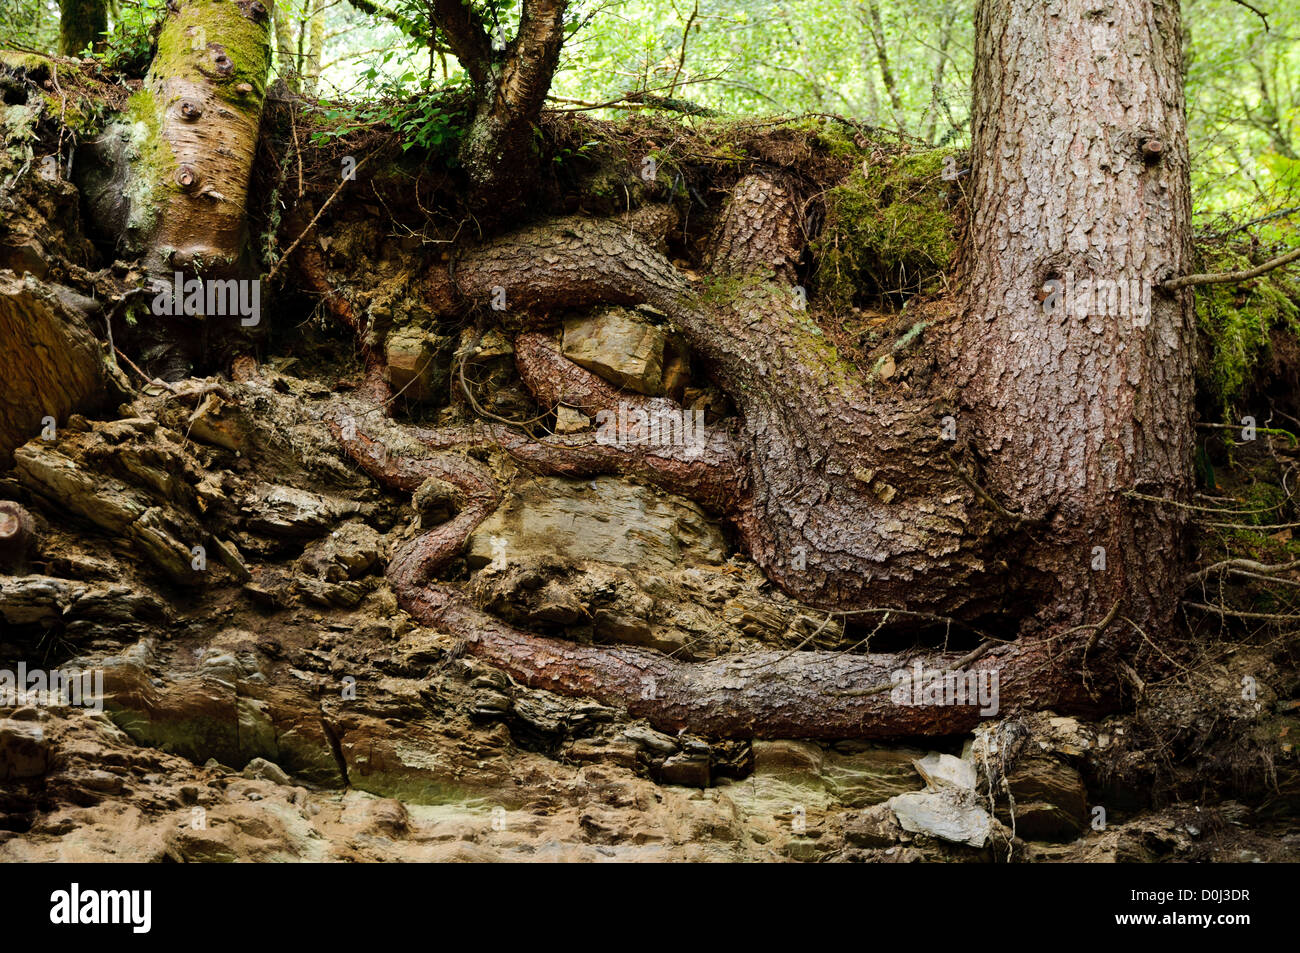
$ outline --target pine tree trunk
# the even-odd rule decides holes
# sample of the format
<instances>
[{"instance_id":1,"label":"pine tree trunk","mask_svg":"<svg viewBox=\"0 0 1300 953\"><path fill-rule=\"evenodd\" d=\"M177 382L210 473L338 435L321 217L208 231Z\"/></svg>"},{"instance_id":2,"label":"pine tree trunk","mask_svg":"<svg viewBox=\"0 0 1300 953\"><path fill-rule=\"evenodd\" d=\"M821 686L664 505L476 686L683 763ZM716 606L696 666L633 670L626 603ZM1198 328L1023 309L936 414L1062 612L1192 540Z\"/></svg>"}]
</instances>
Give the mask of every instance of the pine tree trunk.
<instances>
[{"instance_id":1,"label":"pine tree trunk","mask_svg":"<svg viewBox=\"0 0 1300 953\"><path fill-rule=\"evenodd\" d=\"M1191 486L1194 329L1190 294L1159 292L1158 283L1184 270L1190 253L1190 206L1178 6L1173 0L1120 0L1103 8L1081 0L1042 4L986 0L977 6L970 228L961 285L968 290L963 332L955 351L962 369L963 406L958 430L982 462L988 488L1007 509L1045 523L1029 532L1022 565L1042 580L1043 619L1100 619L1120 600L1123 615L1149 630L1163 630L1173 618L1184 562L1181 509L1134 498L1131 492L1185 502Z\"/></svg>"}]
</instances>

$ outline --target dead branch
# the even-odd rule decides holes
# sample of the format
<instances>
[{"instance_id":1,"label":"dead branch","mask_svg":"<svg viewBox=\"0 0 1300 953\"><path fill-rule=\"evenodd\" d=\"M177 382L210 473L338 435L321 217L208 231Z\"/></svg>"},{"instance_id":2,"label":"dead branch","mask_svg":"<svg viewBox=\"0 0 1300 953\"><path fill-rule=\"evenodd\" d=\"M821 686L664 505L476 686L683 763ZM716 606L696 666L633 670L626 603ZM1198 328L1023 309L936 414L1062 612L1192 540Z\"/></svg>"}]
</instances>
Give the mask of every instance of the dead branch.
<instances>
[{"instance_id":1,"label":"dead branch","mask_svg":"<svg viewBox=\"0 0 1300 953\"><path fill-rule=\"evenodd\" d=\"M1174 291L1182 288L1202 285L1239 282L1255 278L1300 258L1300 246L1287 253L1253 268L1230 272L1197 274L1182 276L1164 282L1159 286L1166 291Z\"/></svg>"}]
</instances>

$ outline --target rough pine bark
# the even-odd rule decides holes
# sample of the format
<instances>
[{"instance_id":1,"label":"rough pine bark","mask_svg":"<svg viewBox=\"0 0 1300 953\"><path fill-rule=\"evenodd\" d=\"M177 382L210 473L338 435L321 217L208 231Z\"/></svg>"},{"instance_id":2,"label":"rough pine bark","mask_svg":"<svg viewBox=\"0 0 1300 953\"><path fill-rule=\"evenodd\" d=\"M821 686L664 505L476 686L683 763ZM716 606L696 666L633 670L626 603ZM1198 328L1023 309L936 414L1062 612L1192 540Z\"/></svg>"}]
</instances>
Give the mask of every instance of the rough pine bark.
<instances>
[{"instance_id":1,"label":"rough pine bark","mask_svg":"<svg viewBox=\"0 0 1300 953\"><path fill-rule=\"evenodd\" d=\"M981 462L990 490L1005 507L1037 521L1022 556L1024 571L1038 577L1046 621L1102 619L1118 601L1123 615L1154 634L1169 630L1184 569L1183 510L1134 498L1131 492L1185 502L1191 487L1194 331L1191 297L1187 289L1165 295L1155 287L1184 270L1189 260L1190 208L1178 6L1174 0L1123 0L1103 6L1077 0L1032 4L985 0L977 9L969 240L961 284L968 292L962 333L954 342L963 406L958 433Z\"/></svg>"}]
</instances>

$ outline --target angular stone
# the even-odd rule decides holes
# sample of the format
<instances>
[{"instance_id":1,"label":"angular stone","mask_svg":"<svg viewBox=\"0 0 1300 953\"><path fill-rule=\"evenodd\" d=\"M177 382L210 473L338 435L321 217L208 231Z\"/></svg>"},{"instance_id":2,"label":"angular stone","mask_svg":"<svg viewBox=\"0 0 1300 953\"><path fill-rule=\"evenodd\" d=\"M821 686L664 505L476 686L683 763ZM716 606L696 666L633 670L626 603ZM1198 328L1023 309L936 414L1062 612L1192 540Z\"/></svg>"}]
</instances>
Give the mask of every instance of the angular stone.
<instances>
[{"instance_id":1,"label":"angular stone","mask_svg":"<svg viewBox=\"0 0 1300 953\"><path fill-rule=\"evenodd\" d=\"M1023 838L1035 840L1072 840L1083 832L1089 820L1086 789L1080 773L1070 765L1046 756L1031 756L1017 761L1007 780L1014 802L1014 823L1017 834ZM1012 817L1005 799L1000 799L997 808L998 817L1010 826Z\"/></svg>"},{"instance_id":2,"label":"angular stone","mask_svg":"<svg viewBox=\"0 0 1300 953\"><path fill-rule=\"evenodd\" d=\"M885 802L896 795L917 790L922 784L913 765L913 760L919 753L914 749L877 746L864 746L854 743L844 743L827 753L821 773L828 790L846 807L867 807Z\"/></svg>"},{"instance_id":3,"label":"angular stone","mask_svg":"<svg viewBox=\"0 0 1300 953\"><path fill-rule=\"evenodd\" d=\"M703 788L710 786L710 764L708 755L695 752L684 752L673 756L665 760L660 770L660 778L664 783Z\"/></svg>"},{"instance_id":4,"label":"angular stone","mask_svg":"<svg viewBox=\"0 0 1300 953\"><path fill-rule=\"evenodd\" d=\"M163 507L151 507L144 512L129 529L128 536L144 555L175 582L190 583L201 577L201 571L195 568L196 555L192 548L207 537L191 519L178 511Z\"/></svg>"},{"instance_id":5,"label":"angular stone","mask_svg":"<svg viewBox=\"0 0 1300 953\"><path fill-rule=\"evenodd\" d=\"M613 710L594 703L572 699L541 690L523 692L513 700L511 711L514 717L527 728L543 737L554 738L567 734L578 735L595 724L612 720Z\"/></svg>"},{"instance_id":6,"label":"angular stone","mask_svg":"<svg viewBox=\"0 0 1300 953\"><path fill-rule=\"evenodd\" d=\"M647 727L634 726L623 731L623 737L632 742L639 748L651 754L662 756L669 756L680 750L680 745L670 736Z\"/></svg>"},{"instance_id":7,"label":"angular stone","mask_svg":"<svg viewBox=\"0 0 1300 953\"><path fill-rule=\"evenodd\" d=\"M344 517L358 513L361 508L358 504L333 499L293 487L261 483L245 501L245 508L250 512L247 525L253 531L277 537L296 538L315 536L334 525Z\"/></svg>"},{"instance_id":8,"label":"angular stone","mask_svg":"<svg viewBox=\"0 0 1300 953\"><path fill-rule=\"evenodd\" d=\"M987 811L975 804L965 802L956 795L955 791L946 790L941 792L927 791L909 793L892 797L888 803L903 829L910 832L926 834L956 843L963 843L973 847L983 847L990 833L992 818Z\"/></svg>"},{"instance_id":9,"label":"angular stone","mask_svg":"<svg viewBox=\"0 0 1300 953\"><path fill-rule=\"evenodd\" d=\"M938 791L948 786L959 791L973 791L976 783L976 771L973 763L947 754L932 752L912 763L931 790Z\"/></svg>"},{"instance_id":10,"label":"angular stone","mask_svg":"<svg viewBox=\"0 0 1300 953\"><path fill-rule=\"evenodd\" d=\"M383 552L383 540L379 533L365 523L358 521L351 521L341 525L322 540L309 545L304 552L301 562L302 568L320 579L336 583L351 579L357 579L369 572L380 560Z\"/></svg>"},{"instance_id":11,"label":"angular stone","mask_svg":"<svg viewBox=\"0 0 1300 953\"><path fill-rule=\"evenodd\" d=\"M207 394L189 419L188 434L196 440L239 453L247 449L251 426L240 406L223 400L217 393Z\"/></svg>"},{"instance_id":12,"label":"angular stone","mask_svg":"<svg viewBox=\"0 0 1300 953\"><path fill-rule=\"evenodd\" d=\"M998 724L981 725L969 749L982 774L986 769L982 766L990 761L995 772L1003 773L1012 799L1000 795L994 807L997 818L1010 827L1013 823L1018 836L1028 840L1073 840L1085 830L1090 819L1087 790L1076 764L1096 743L1092 730L1074 719L1036 713L1018 721L1019 730L1013 732Z\"/></svg>"},{"instance_id":13,"label":"angular stone","mask_svg":"<svg viewBox=\"0 0 1300 953\"><path fill-rule=\"evenodd\" d=\"M565 321L562 353L573 362L617 384L646 395L657 396L662 394L666 336L661 329L644 321L633 312L620 308L612 308L596 314Z\"/></svg>"},{"instance_id":14,"label":"angular stone","mask_svg":"<svg viewBox=\"0 0 1300 953\"><path fill-rule=\"evenodd\" d=\"M248 762L241 775L246 778L267 780L280 785L288 785L292 783L288 774L275 763L260 757L255 757Z\"/></svg>"},{"instance_id":15,"label":"angular stone","mask_svg":"<svg viewBox=\"0 0 1300 953\"><path fill-rule=\"evenodd\" d=\"M17 473L24 485L90 521L108 533L130 539L143 555L175 582L192 584L198 577L192 565L192 548L206 539L206 534L187 513L169 506L155 506L151 498L140 490L100 473L90 471L38 439L30 441L13 452Z\"/></svg>"},{"instance_id":16,"label":"angular stone","mask_svg":"<svg viewBox=\"0 0 1300 953\"><path fill-rule=\"evenodd\" d=\"M393 390L409 401L423 402L441 398L445 400L448 395L450 356L453 343L450 338L416 326L396 328L388 334L385 343L386 377Z\"/></svg>"},{"instance_id":17,"label":"angular stone","mask_svg":"<svg viewBox=\"0 0 1300 953\"><path fill-rule=\"evenodd\" d=\"M339 583L332 583L306 576L301 576L294 580L293 591L312 603L323 607L354 608L360 604L365 597L367 591L364 582L356 581L347 581Z\"/></svg>"},{"instance_id":18,"label":"angular stone","mask_svg":"<svg viewBox=\"0 0 1300 953\"><path fill-rule=\"evenodd\" d=\"M411 819L405 806L398 800L391 798L384 798L375 801L369 805L370 821L366 831L386 837L402 837L411 830Z\"/></svg>"},{"instance_id":19,"label":"angular stone","mask_svg":"<svg viewBox=\"0 0 1300 953\"><path fill-rule=\"evenodd\" d=\"M606 763L630 769L635 768L638 749L636 745L627 741L614 741L602 742L585 739L581 739L574 742L566 751L567 757L578 763Z\"/></svg>"},{"instance_id":20,"label":"angular stone","mask_svg":"<svg viewBox=\"0 0 1300 953\"><path fill-rule=\"evenodd\" d=\"M570 407L560 405L556 410L556 417L555 432L561 434L580 432L590 428L592 421L590 417Z\"/></svg>"},{"instance_id":21,"label":"angular stone","mask_svg":"<svg viewBox=\"0 0 1300 953\"><path fill-rule=\"evenodd\" d=\"M214 550L217 557L230 571L234 576L242 582L247 581L252 577L242 555L236 546L231 542L216 537L212 541Z\"/></svg>"},{"instance_id":22,"label":"angular stone","mask_svg":"<svg viewBox=\"0 0 1300 953\"><path fill-rule=\"evenodd\" d=\"M754 767L755 772L768 773L804 773L815 776L820 774L825 758L822 748L813 743L787 740L755 741L753 745Z\"/></svg>"},{"instance_id":23,"label":"angular stone","mask_svg":"<svg viewBox=\"0 0 1300 953\"><path fill-rule=\"evenodd\" d=\"M891 847L898 842L901 828L893 812L887 804L878 804L846 819L844 826L845 839L852 846L870 849L879 849Z\"/></svg>"},{"instance_id":24,"label":"angular stone","mask_svg":"<svg viewBox=\"0 0 1300 953\"><path fill-rule=\"evenodd\" d=\"M143 495L121 483L99 474L87 473L71 459L40 440L33 440L14 451L15 465L18 477L28 488L67 507L72 512L87 519L109 533L123 535L148 507L149 502Z\"/></svg>"},{"instance_id":25,"label":"angular stone","mask_svg":"<svg viewBox=\"0 0 1300 953\"><path fill-rule=\"evenodd\" d=\"M469 537L468 558L471 567L480 568L492 562L498 549L507 561L522 559L532 553L544 553L570 562L595 561L648 571L663 571L684 563L721 563L725 544L720 530L695 504L611 477L581 483L557 478L537 478L520 487ZM503 541L494 548L493 537Z\"/></svg>"},{"instance_id":26,"label":"angular stone","mask_svg":"<svg viewBox=\"0 0 1300 953\"><path fill-rule=\"evenodd\" d=\"M0 781L5 781L43 776L49 768L50 762L49 744L43 729L39 724L0 719Z\"/></svg>"}]
</instances>

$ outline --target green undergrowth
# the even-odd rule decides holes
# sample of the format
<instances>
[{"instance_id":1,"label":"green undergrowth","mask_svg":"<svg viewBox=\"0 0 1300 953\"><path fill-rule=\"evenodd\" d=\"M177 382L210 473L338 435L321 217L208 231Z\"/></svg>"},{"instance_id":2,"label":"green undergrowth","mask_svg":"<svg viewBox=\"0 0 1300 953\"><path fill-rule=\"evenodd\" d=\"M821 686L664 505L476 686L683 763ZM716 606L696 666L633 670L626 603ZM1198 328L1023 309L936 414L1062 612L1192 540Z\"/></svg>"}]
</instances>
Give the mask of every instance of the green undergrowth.
<instances>
[{"instance_id":1,"label":"green undergrowth","mask_svg":"<svg viewBox=\"0 0 1300 953\"><path fill-rule=\"evenodd\" d=\"M428 86L411 95L402 84L413 77L409 74L397 80L388 80L372 69L369 75L372 95L366 98L320 104L307 112L312 144L320 148L348 139L359 132L378 128L390 130L397 138L402 152L415 149L418 155L431 155L450 168L455 166L457 148L469 126L472 114L468 90L457 86Z\"/></svg>"}]
</instances>

